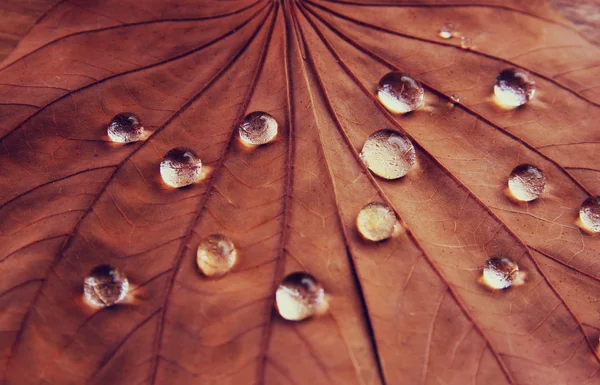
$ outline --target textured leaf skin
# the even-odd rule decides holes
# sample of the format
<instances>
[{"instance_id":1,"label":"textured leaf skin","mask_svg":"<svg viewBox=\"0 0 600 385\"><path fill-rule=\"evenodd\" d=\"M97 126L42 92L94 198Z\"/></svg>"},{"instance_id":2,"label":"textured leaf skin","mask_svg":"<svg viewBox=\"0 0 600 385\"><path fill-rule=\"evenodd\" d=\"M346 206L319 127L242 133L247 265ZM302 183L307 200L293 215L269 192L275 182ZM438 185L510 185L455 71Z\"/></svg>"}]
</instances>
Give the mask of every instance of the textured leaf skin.
<instances>
[{"instance_id":1,"label":"textured leaf skin","mask_svg":"<svg viewBox=\"0 0 600 385\"><path fill-rule=\"evenodd\" d=\"M596 152L600 138L599 52L543 1L450 2L254 1L72 1L59 3L42 18L0 67L0 378L3 384L486 384L600 384L598 345L599 239L579 230L575 221L582 200L600 192ZM357 157L368 135L385 127L403 131L414 140L419 164L403 179L389 182L373 176ZM283 321L273 308L273 292L283 275L301 269L319 278L330 297L328 314L297 324ZM411 73L426 86L426 107L406 116L391 116L373 97L378 78L393 68ZM106 263L120 267L131 280L131 292L125 303L99 311L84 304L82 280L94 266ZM171 148L183 145L194 148L209 169L205 181L176 191L163 185L158 172L159 159ZM195 265L195 249L202 238L211 233L224 233L236 243L241 261L229 275L219 279L203 279ZM490 99L495 74L509 66L526 67L535 77L538 90L532 102L514 111L499 110ZM376 244L363 241L353 225L359 209L376 199L392 206L407 229L398 237ZM518 163L536 163L545 173L550 184L541 199L529 204L515 204L504 193L507 175ZM481 267L490 256L507 255L529 274L525 286L491 293L478 282ZM236 127L242 116L256 110L266 111L281 123L276 142L249 151L237 143ZM145 141L120 146L109 142L105 126L115 114L130 110L141 116L151 136ZM470 51L460 49L460 39L439 40L438 28L449 20L474 42ZM460 103L450 104L452 94L460 96Z\"/></svg>"}]
</instances>

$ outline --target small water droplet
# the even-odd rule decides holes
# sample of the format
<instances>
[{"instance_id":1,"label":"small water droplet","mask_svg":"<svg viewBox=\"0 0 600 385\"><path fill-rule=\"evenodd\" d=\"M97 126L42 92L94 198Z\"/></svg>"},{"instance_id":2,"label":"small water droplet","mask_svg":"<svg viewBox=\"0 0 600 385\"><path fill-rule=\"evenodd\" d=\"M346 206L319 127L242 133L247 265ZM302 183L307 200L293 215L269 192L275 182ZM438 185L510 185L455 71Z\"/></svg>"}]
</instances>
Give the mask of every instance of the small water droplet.
<instances>
[{"instance_id":1,"label":"small water droplet","mask_svg":"<svg viewBox=\"0 0 600 385\"><path fill-rule=\"evenodd\" d=\"M399 226L398 221L394 212L390 207L382 203L377 202L373 202L368 204L360 210L357 216L356 223L358 229L362 236L367 239L373 241L381 241L391 237Z\"/></svg>"},{"instance_id":2,"label":"small water droplet","mask_svg":"<svg viewBox=\"0 0 600 385\"><path fill-rule=\"evenodd\" d=\"M532 165L526 164L522 164L513 169L508 179L508 184L510 191L515 198L521 201L531 201L536 199L541 195L545 188L546 182L546 178L538 168Z\"/></svg>"},{"instance_id":3,"label":"small water droplet","mask_svg":"<svg viewBox=\"0 0 600 385\"><path fill-rule=\"evenodd\" d=\"M517 107L523 105L532 99L536 90L535 82L531 75L526 71L514 68L510 68L502 71L498 74L494 87L494 94L500 103L508 107Z\"/></svg>"},{"instance_id":4,"label":"small water droplet","mask_svg":"<svg viewBox=\"0 0 600 385\"><path fill-rule=\"evenodd\" d=\"M464 36L461 39L461 48L467 50L472 48L472 42L471 38Z\"/></svg>"},{"instance_id":5,"label":"small water droplet","mask_svg":"<svg viewBox=\"0 0 600 385\"><path fill-rule=\"evenodd\" d=\"M396 179L405 176L416 162L416 155L414 147L411 141L403 134L388 129L384 129L373 134L368 138L363 146L360 156L365 165L374 173L379 176L386 179Z\"/></svg>"},{"instance_id":6,"label":"small water droplet","mask_svg":"<svg viewBox=\"0 0 600 385\"><path fill-rule=\"evenodd\" d=\"M143 139L144 133L144 128L140 118L135 114L128 112L124 112L116 115L111 121L108 126L107 131L109 137L113 142L124 143L134 142Z\"/></svg>"},{"instance_id":7,"label":"small water droplet","mask_svg":"<svg viewBox=\"0 0 600 385\"><path fill-rule=\"evenodd\" d=\"M323 311L327 307L324 290L321 284L310 274L303 272L296 272L286 276L279 286L276 292L276 305L279 312L282 317L287 320L297 321L305 319Z\"/></svg>"},{"instance_id":8,"label":"small water droplet","mask_svg":"<svg viewBox=\"0 0 600 385\"><path fill-rule=\"evenodd\" d=\"M459 103L460 101L460 97L458 95L454 94L453 93L450 97L451 100L455 103Z\"/></svg>"},{"instance_id":9,"label":"small water droplet","mask_svg":"<svg viewBox=\"0 0 600 385\"><path fill-rule=\"evenodd\" d=\"M445 23L441 28L439 32L439 36L444 39L450 39L454 34L456 30L454 24L450 23Z\"/></svg>"},{"instance_id":10,"label":"small water droplet","mask_svg":"<svg viewBox=\"0 0 600 385\"><path fill-rule=\"evenodd\" d=\"M398 71L393 71L382 77L378 85L377 91L377 95L381 103L391 112L403 114L414 110L423 105L424 97L424 93L422 85L416 80L409 75Z\"/></svg>"},{"instance_id":11,"label":"small water droplet","mask_svg":"<svg viewBox=\"0 0 600 385\"><path fill-rule=\"evenodd\" d=\"M248 145L260 145L265 144L273 140L273 138L277 135L278 129L278 123L272 116L265 112L257 111L245 116L239 127L239 134L241 141Z\"/></svg>"},{"instance_id":12,"label":"small water droplet","mask_svg":"<svg viewBox=\"0 0 600 385\"><path fill-rule=\"evenodd\" d=\"M520 271L518 265L514 262L507 258L494 258L496 257L486 260L483 270L483 283L493 289L505 289L513 286L523 285L526 276L524 272Z\"/></svg>"},{"instance_id":13,"label":"small water droplet","mask_svg":"<svg viewBox=\"0 0 600 385\"><path fill-rule=\"evenodd\" d=\"M202 176L202 163L201 161L193 150L186 148L174 148L165 154L160 165L160 171L163 181L168 185L172 187L179 188L198 182Z\"/></svg>"},{"instance_id":14,"label":"small water droplet","mask_svg":"<svg viewBox=\"0 0 600 385\"><path fill-rule=\"evenodd\" d=\"M593 197L589 197L583 202L579 212L579 216L581 223L585 229L593 233L600 233L600 196Z\"/></svg>"},{"instance_id":15,"label":"small water droplet","mask_svg":"<svg viewBox=\"0 0 600 385\"><path fill-rule=\"evenodd\" d=\"M229 272L236 262L237 256L237 252L234 244L230 239L220 234L214 234L209 236L200 243L197 250L197 264L202 273L210 277L217 277L222 276Z\"/></svg>"},{"instance_id":16,"label":"small water droplet","mask_svg":"<svg viewBox=\"0 0 600 385\"><path fill-rule=\"evenodd\" d=\"M111 306L119 302L125 298L129 287L129 283L125 275L119 270L110 265L99 265L92 270L88 276L84 280L84 295L87 301L94 306L99 307L104 307Z\"/></svg>"}]
</instances>

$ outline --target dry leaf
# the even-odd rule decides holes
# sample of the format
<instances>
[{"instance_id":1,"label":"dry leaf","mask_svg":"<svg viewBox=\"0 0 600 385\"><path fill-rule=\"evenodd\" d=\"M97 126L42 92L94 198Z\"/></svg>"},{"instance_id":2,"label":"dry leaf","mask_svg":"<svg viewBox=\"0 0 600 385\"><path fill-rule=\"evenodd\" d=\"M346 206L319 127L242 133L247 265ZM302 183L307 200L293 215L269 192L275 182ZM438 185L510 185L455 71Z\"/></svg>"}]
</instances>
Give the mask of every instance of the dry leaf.
<instances>
[{"instance_id":1,"label":"dry leaf","mask_svg":"<svg viewBox=\"0 0 600 385\"><path fill-rule=\"evenodd\" d=\"M575 222L583 199L600 191L596 152L599 141L599 53L545 1L490 1L483 5L425 1L421 3L334 1L137 1L127 0L96 2L76 0L57 4L36 25L0 67L0 324L2 328L0 374L4 384L275 384L599 384L599 247L600 238L583 233ZM388 182L371 174L357 156L368 135L385 127L408 133L415 143L418 164L405 178ZM286 272L307 271L321 281L331 304L327 314L297 323L281 320L273 306L274 291ZM378 80L391 69L402 69L424 83L426 107L404 116L390 115L373 97ZM130 293L122 303L99 311L83 301L83 280L93 267L106 263L119 267L130 280ZM182 189L167 188L159 178L159 162L168 150L179 145L194 148L210 172L201 183ZM195 262L196 246L210 233L225 233L238 247L239 263L224 278L208 279L199 274ZM537 83L536 97L524 107L509 111L496 107L491 98L495 77L504 68L517 66L531 71ZM389 202L407 228L398 236L381 243L363 241L354 226L358 210L371 201ZM505 197L508 174L520 163L535 163L548 177L547 189L538 201L519 205ZM267 111L281 124L277 141L250 151L239 144L236 126L247 111ZM525 285L492 292L479 283L482 265L492 256L508 256L527 274ZM120 146L109 141L105 129L112 116L125 110L138 113L151 135L144 141ZM439 39L438 29L448 21L473 42L470 50L460 49L460 38Z\"/></svg>"}]
</instances>

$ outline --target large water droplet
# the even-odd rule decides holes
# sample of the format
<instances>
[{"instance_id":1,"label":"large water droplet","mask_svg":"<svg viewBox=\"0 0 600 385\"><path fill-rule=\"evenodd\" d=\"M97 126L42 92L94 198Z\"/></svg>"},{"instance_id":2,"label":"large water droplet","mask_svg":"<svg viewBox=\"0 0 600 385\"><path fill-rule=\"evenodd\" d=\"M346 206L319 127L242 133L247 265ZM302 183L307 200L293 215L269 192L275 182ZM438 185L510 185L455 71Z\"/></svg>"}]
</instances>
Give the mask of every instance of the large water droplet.
<instances>
[{"instance_id":1,"label":"large water droplet","mask_svg":"<svg viewBox=\"0 0 600 385\"><path fill-rule=\"evenodd\" d=\"M241 141L248 145L261 145L270 142L277 135L278 129L278 123L272 116L264 112L256 111L258 112L253 112L245 116L239 127L239 134Z\"/></svg>"},{"instance_id":2,"label":"large water droplet","mask_svg":"<svg viewBox=\"0 0 600 385\"><path fill-rule=\"evenodd\" d=\"M377 90L377 95L382 104L390 111L396 113L406 113L414 110L422 106L424 98L424 93L423 88L420 83L407 74L395 71L387 74L381 78Z\"/></svg>"},{"instance_id":3,"label":"large water droplet","mask_svg":"<svg viewBox=\"0 0 600 385\"><path fill-rule=\"evenodd\" d=\"M472 48L472 42L471 38L464 36L461 39L461 48L467 50Z\"/></svg>"},{"instance_id":4,"label":"large water droplet","mask_svg":"<svg viewBox=\"0 0 600 385\"><path fill-rule=\"evenodd\" d=\"M579 212L579 216L582 226L588 231L595 233L600 233L600 196L593 197L589 197L583 202Z\"/></svg>"},{"instance_id":5,"label":"large water droplet","mask_svg":"<svg viewBox=\"0 0 600 385\"><path fill-rule=\"evenodd\" d=\"M116 115L111 121L108 126L107 131L109 137L113 142L126 143L142 140L144 135L144 128L140 118L135 114L128 112L124 112Z\"/></svg>"},{"instance_id":6,"label":"large water droplet","mask_svg":"<svg viewBox=\"0 0 600 385\"><path fill-rule=\"evenodd\" d=\"M87 301L91 304L97 307L101 307L112 306L125 298L129 287L129 283L125 275L119 270L110 265L99 265L92 270L89 276L84 279L84 294Z\"/></svg>"},{"instance_id":7,"label":"large water droplet","mask_svg":"<svg viewBox=\"0 0 600 385\"><path fill-rule=\"evenodd\" d=\"M216 277L224 275L230 271L236 262L237 257L237 253L234 243L228 238L219 234L214 234L209 236L200 243L197 250L197 264L202 273L210 277Z\"/></svg>"},{"instance_id":8,"label":"large water droplet","mask_svg":"<svg viewBox=\"0 0 600 385\"><path fill-rule=\"evenodd\" d=\"M456 30L454 24L450 23L445 23L441 28L439 32L439 36L444 39L450 39L454 34Z\"/></svg>"},{"instance_id":9,"label":"large water droplet","mask_svg":"<svg viewBox=\"0 0 600 385\"><path fill-rule=\"evenodd\" d=\"M514 262L507 258L490 258L485 263L483 270L483 283L493 289L505 289L513 286L523 285L526 276L524 272L520 271L518 265Z\"/></svg>"},{"instance_id":10,"label":"large water droplet","mask_svg":"<svg viewBox=\"0 0 600 385\"><path fill-rule=\"evenodd\" d=\"M405 176L410 170L415 163L416 159L415 149L411 141L403 134L387 129L376 132L368 138L363 146L360 156L365 165L374 173L379 176L386 179L396 179Z\"/></svg>"},{"instance_id":11,"label":"large water droplet","mask_svg":"<svg viewBox=\"0 0 600 385\"><path fill-rule=\"evenodd\" d=\"M168 185L172 187L179 188L198 182L202 176L202 163L201 161L193 150L186 148L174 148L165 154L160 165L160 171L163 181Z\"/></svg>"},{"instance_id":12,"label":"large water droplet","mask_svg":"<svg viewBox=\"0 0 600 385\"><path fill-rule=\"evenodd\" d=\"M393 210L388 206L382 203L376 202L371 202L360 210L357 216L356 222L358 230L364 238L373 241L380 241L390 238L399 227L399 223Z\"/></svg>"},{"instance_id":13,"label":"large water droplet","mask_svg":"<svg viewBox=\"0 0 600 385\"><path fill-rule=\"evenodd\" d=\"M303 272L296 272L286 276L276 291L276 303L278 311L283 318L288 320L297 321L305 319L325 310L327 306L323 287L314 277L307 273Z\"/></svg>"},{"instance_id":14,"label":"large water droplet","mask_svg":"<svg viewBox=\"0 0 600 385\"><path fill-rule=\"evenodd\" d=\"M502 70L498 75L494 87L494 93L500 104L509 107L517 107L523 105L533 98L536 90L535 82L530 74L526 71L514 68Z\"/></svg>"},{"instance_id":15,"label":"large water droplet","mask_svg":"<svg viewBox=\"0 0 600 385\"><path fill-rule=\"evenodd\" d=\"M532 165L526 164L522 164L513 169L508 179L508 184L511 194L517 199L521 201L531 201L536 199L541 195L545 188L546 182L546 178L538 168Z\"/></svg>"}]
</instances>

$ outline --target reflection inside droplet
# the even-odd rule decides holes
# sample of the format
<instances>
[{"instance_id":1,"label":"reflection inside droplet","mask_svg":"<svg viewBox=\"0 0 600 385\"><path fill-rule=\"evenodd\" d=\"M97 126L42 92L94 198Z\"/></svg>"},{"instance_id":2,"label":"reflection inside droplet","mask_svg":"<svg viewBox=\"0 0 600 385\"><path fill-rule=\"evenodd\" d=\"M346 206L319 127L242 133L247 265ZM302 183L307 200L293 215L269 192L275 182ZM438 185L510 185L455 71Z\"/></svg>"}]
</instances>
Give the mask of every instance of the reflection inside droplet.
<instances>
[{"instance_id":1,"label":"reflection inside droplet","mask_svg":"<svg viewBox=\"0 0 600 385\"><path fill-rule=\"evenodd\" d=\"M142 140L144 135L144 128L139 117L133 113L127 112L117 114L113 119L112 119L107 128L107 133L109 137L113 142L122 143L127 143Z\"/></svg>"},{"instance_id":2,"label":"reflection inside droplet","mask_svg":"<svg viewBox=\"0 0 600 385\"><path fill-rule=\"evenodd\" d=\"M237 252L234 243L228 238L220 234L214 234L209 236L200 243L197 250L197 264L201 272L207 276L212 277L222 276L229 272L236 262L237 256Z\"/></svg>"},{"instance_id":3,"label":"reflection inside droplet","mask_svg":"<svg viewBox=\"0 0 600 385\"><path fill-rule=\"evenodd\" d=\"M368 138L363 146L360 156L365 165L374 173L379 176L386 179L396 179L405 176L410 170L416 162L416 155L414 147L411 141L403 134L392 130L384 129L373 134Z\"/></svg>"},{"instance_id":4,"label":"reflection inside droplet","mask_svg":"<svg viewBox=\"0 0 600 385\"><path fill-rule=\"evenodd\" d=\"M504 257L505 258L491 258L486 261L483 270L482 282L490 288L495 289L505 289L514 286L518 286L524 284L526 276L525 272L519 271L518 265L509 259Z\"/></svg>"},{"instance_id":5,"label":"reflection inside droplet","mask_svg":"<svg viewBox=\"0 0 600 385\"><path fill-rule=\"evenodd\" d=\"M456 30L454 24L450 23L446 23L440 28L439 35L440 37L444 39L450 39L454 34Z\"/></svg>"},{"instance_id":6,"label":"reflection inside droplet","mask_svg":"<svg viewBox=\"0 0 600 385\"><path fill-rule=\"evenodd\" d=\"M494 87L494 94L496 99L499 104L507 108L514 108L523 105L532 99L536 90L535 82L531 75L526 71L514 68L510 68L502 71L498 75Z\"/></svg>"},{"instance_id":7,"label":"reflection inside droplet","mask_svg":"<svg viewBox=\"0 0 600 385\"><path fill-rule=\"evenodd\" d=\"M394 71L383 76L379 83L377 90L377 95L382 104L391 112L403 114L414 110L422 106L424 99L424 93L423 88L420 83L407 74L400 72Z\"/></svg>"},{"instance_id":8,"label":"reflection inside droplet","mask_svg":"<svg viewBox=\"0 0 600 385\"><path fill-rule=\"evenodd\" d=\"M508 185L511 193L517 200L524 201L531 201L536 199L541 195L545 188L546 184L546 178L538 168L532 165L526 164L522 164L513 169L508 179Z\"/></svg>"},{"instance_id":9,"label":"reflection inside droplet","mask_svg":"<svg viewBox=\"0 0 600 385\"><path fill-rule=\"evenodd\" d=\"M253 146L265 144L273 140L277 134L278 130L278 125L276 120L270 115L265 112L257 111L245 116L239 127L239 134L240 138L244 144Z\"/></svg>"},{"instance_id":10,"label":"reflection inside droplet","mask_svg":"<svg viewBox=\"0 0 600 385\"><path fill-rule=\"evenodd\" d=\"M579 218L583 229L589 232L594 233L600 233L600 196L593 197L589 197L583 202L579 212Z\"/></svg>"},{"instance_id":11,"label":"reflection inside droplet","mask_svg":"<svg viewBox=\"0 0 600 385\"><path fill-rule=\"evenodd\" d=\"M303 272L296 272L286 276L276 291L276 305L280 315L287 320L297 321L305 319L317 314L321 313L327 309L327 305L324 290L320 283L310 274Z\"/></svg>"},{"instance_id":12,"label":"reflection inside droplet","mask_svg":"<svg viewBox=\"0 0 600 385\"><path fill-rule=\"evenodd\" d=\"M166 184L172 187L179 188L198 182L202 177L202 163L194 151L188 148L174 148L165 154L160 165L160 173L163 180Z\"/></svg>"},{"instance_id":13,"label":"reflection inside droplet","mask_svg":"<svg viewBox=\"0 0 600 385\"><path fill-rule=\"evenodd\" d=\"M121 301L125 298L129 287L129 283L125 275L119 270L110 265L99 265L92 270L89 275L84 280L84 295L87 301L92 305L98 307L104 307L111 306Z\"/></svg>"},{"instance_id":14,"label":"reflection inside droplet","mask_svg":"<svg viewBox=\"0 0 600 385\"><path fill-rule=\"evenodd\" d=\"M400 225L393 210L388 206L383 203L373 202L367 205L360 210L357 216L356 223L358 230L365 239L373 241L380 241L390 238L395 232L399 231Z\"/></svg>"}]
</instances>

